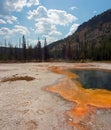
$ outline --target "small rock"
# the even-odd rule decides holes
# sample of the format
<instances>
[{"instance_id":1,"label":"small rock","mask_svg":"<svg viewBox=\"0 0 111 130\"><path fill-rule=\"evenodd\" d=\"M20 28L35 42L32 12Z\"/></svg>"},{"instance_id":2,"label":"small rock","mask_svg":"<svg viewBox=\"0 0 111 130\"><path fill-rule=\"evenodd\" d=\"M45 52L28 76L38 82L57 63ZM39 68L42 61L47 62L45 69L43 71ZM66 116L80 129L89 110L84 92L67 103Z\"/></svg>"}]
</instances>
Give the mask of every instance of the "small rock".
<instances>
[{"instance_id":1,"label":"small rock","mask_svg":"<svg viewBox=\"0 0 111 130\"><path fill-rule=\"evenodd\" d=\"M71 118L69 118L69 121L73 121L73 119Z\"/></svg>"}]
</instances>

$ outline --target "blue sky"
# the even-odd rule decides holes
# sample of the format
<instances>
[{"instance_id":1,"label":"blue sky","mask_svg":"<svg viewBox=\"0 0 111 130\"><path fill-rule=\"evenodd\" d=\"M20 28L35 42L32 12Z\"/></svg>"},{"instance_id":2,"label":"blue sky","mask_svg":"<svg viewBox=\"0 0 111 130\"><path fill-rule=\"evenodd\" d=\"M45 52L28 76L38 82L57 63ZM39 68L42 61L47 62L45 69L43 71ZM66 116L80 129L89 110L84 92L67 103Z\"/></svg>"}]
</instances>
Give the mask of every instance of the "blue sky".
<instances>
[{"instance_id":1,"label":"blue sky","mask_svg":"<svg viewBox=\"0 0 111 130\"><path fill-rule=\"evenodd\" d=\"M0 45L3 45L5 40L7 41L7 44L11 43L15 46L19 46L18 45L23 34L24 35L25 35L28 44L36 45L38 37L41 41L43 44L44 38L46 38L48 43L61 39L75 32L75 31L80 24L88 20L94 16L103 12L106 10L111 8L111 0L54 0L4 0L0 0L0 6L1 4L0 11Z\"/></svg>"}]
</instances>

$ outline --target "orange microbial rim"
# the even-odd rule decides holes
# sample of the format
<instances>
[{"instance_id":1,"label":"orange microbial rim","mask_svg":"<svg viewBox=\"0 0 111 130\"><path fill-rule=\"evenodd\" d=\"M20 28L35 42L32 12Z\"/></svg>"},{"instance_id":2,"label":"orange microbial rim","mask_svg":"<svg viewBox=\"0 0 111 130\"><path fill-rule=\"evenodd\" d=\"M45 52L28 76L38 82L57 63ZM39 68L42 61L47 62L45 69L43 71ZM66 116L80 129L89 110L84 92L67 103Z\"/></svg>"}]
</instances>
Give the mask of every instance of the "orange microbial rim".
<instances>
[{"instance_id":1,"label":"orange microbial rim","mask_svg":"<svg viewBox=\"0 0 111 130\"><path fill-rule=\"evenodd\" d=\"M72 120L71 124L76 126L79 127L78 124L78 122L82 119L88 114L91 112L93 112L98 108L111 108L111 91L99 89L94 90L92 89L86 89L82 87L82 85L75 79L79 76L67 70L62 67L52 67L51 70L52 71L56 73L65 75L64 78L60 79L58 83L52 86L47 87L46 90L52 92L57 93L63 97L65 99L72 102L76 103L76 106L71 110L67 112L69 116L70 116Z\"/></svg>"}]
</instances>

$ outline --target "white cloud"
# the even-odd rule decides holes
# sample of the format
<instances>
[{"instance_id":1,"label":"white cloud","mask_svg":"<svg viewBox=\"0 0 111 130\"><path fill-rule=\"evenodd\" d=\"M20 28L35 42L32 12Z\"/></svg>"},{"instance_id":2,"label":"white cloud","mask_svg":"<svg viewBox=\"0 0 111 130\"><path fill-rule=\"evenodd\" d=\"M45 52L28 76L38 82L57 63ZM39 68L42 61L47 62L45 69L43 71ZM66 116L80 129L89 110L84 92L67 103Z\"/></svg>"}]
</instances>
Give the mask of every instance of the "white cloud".
<instances>
[{"instance_id":1,"label":"white cloud","mask_svg":"<svg viewBox=\"0 0 111 130\"><path fill-rule=\"evenodd\" d=\"M11 11L15 11L19 12L24 8L22 7L26 6L26 4L27 0L5 0L5 5L8 11L10 12Z\"/></svg>"},{"instance_id":2,"label":"white cloud","mask_svg":"<svg viewBox=\"0 0 111 130\"><path fill-rule=\"evenodd\" d=\"M13 31L12 29L13 33L19 33L23 35L29 34L29 30L25 27L20 25L15 25Z\"/></svg>"},{"instance_id":3,"label":"white cloud","mask_svg":"<svg viewBox=\"0 0 111 130\"><path fill-rule=\"evenodd\" d=\"M10 35L12 34L12 32L9 28L3 27L1 28L0 29L0 35L7 35L5 36Z\"/></svg>"},{"instance_id":4,"label":"white cloud","mask_svg":"<svg viewBox=\"0 0 111 130\"><path fill-rule=\"evenodd\" d=\"M15 22L17 22L17 17L13 16L9 16L11 15L7 16L4 16L4 19L6 19L7 23L12 24Z\"/></svg>"},{"instance_id":5,"label":"white cloud","mask_svg":"<svg viewBox=\"0 0 111 130\"><path fill-rule=\"evenodd\" d=\"M62 33L56 30L53 30L49 32L50 33L45 34L42 36L44 40L45 37L47 40L47 42L48 44L52 42L53 41L58 41L56 40L61 39ZM42 41L43 41L43 40L42 39Z\"/></svg>"},{"instance_id":6,"label":"white cloud","mask_svg":"<svg viewBox=\"0 0 111 130\"><path fill-rule=\"evenodd\" d=\"M77 21L77 17L76 17L71 14L70 14L63 10L50 9L48 10L43 6L39 6L36 10L30 11L29 10L28 14L27 18L29 19L32 19L36 21L41 21L39 20L46 18L44 19L48 19L49 22L50 20L50 24L60 25L64 25L64 26L75 21L76 19Z\"/></svg>"},{"instance_id":7,"label":"white cloud","mask_svg":"<svg viewBox=\"0 0 111 130\"><path fill-rule=\"evenodd\" d=\"M59 37L63 35L62 34L59 30L58 32L58 26L66 26L73 22L77 20L77 17L71 14L66 12L67 11L62 10L50 9L49 10L45 7L44 6L40 6L35 10L31 11L31 10L26 14L28 14L27 19L32 20L36 21L35 22L36 32L36 34L42 34L43 36L47 36L48 40L48 41L53 40L57 40L57 38L61 38Z\"/></svg>"},{"instance_id":8,"label":"white cloud","mask_svg":"<svg viewBox=\"0 0 111 130\"><path fill-rule=\"evenodd\" d=\"M79 9L75 6L73 6L69 8L72 10Z\"/></svg>"},{"instance_id":9,"label":"white cloud","mask_svg":"<svg viewBox=\"0 0 111 130\"><path fill-rule=\"evenodd\" d=\"M48 10L43 6L39 6L36 10L30 11L29 10L28 14L27 18L29 19L32 19L36 20L42 18L47 18L48 17L47 12L48 14Z\"/></svg>"},{"instance_id":10,"label":"white cloud","mask_svg":"<svg viewBox=\"0 0 111 130\"><path fill-rule=\"evenodd\" d=\"M46 18L42 19L35 24L36 28L36 32L39 33L47 34L48 33L52 31L52 30L56 30L56 26L52 24L50 24L50 20L48 19L44 19Z\"/></svg>"},{"instance_id":11,"label":"white cloud","mask_svg":"<svg viewBox=\"0 0 111 130\"><path fill-rule=\"evenodd\" d=\"M16 11L14 12L18 12L22 11L23 8L26 7L36 6L39 5L39 0L1 0L0 3L1 7L0 10L1 14L6 14L4 15L8 14L9 16L10 12Z\"/></svg>"},{"instance_id":12,"label":"white cloud","mask_svg":"<svg viewBox=\"0 0 111 130\"><path fill-rule=\"evenodd\" d=\"M76 17L71 14L70 14L63 10L58 10L52 9L48 11L48 16L50 20L51 18L52 23L55 24L60 25L64 25L64 26L68 24L73 22L73 21L77 20L77 17Z\"/></svg>"},{"instance_id":13,"label":"white cloud","mask_svg":"<svg viewBox=\"0 0 111 130\"><path fill-rule=\"evenodd\" d=\"M18 25L15 25L13 29L11 29L4 27L0 28L0 35L4 36L5 37L11 37L17 34L21 34L24 35L29 34L29 31L26 27Z\"/></svg>"},{"instance_id":14,"label":"white cloud","mask_svg":"<svg viewBox=\"0 0 111 130\"><path fill-rule=\"evenodd\" d=\"M0 24L6 24L6 22L4 20L0 19Z\"/></svg>"},{"instance_id":15,"label":"white cloud","mask_svg":"<svg viewBox=\"0 0 111 130\"><path fill-rule=\"evenodd\" d=\"M77 29L79 25L80 24L73 24L70 29L68 35L67 33L66 37L74 33Z\"/></svg>"},{"instance_id":16,"label":"white cloud","mask_svg":"<svg viewBox=\"0 0 111 130\"><path fill-rule=\"evenodd\" d=\"M32 5L36 5L34 6L39 5L39 0L29 0L28 2L27 0L27 5L26 3L27 7L31 7Z\"/></svg>"},{"instance_id":17,"label":"white cloud","mask_svg":"<svg viewBox=\"0 0 111 130\"><path fill-rule=\"evenodd\" d=\"M17 17L16 17L12 15L0 15L0 17L4 19L6 25L6 23L12 24L16 22L18 22L18 21Z\"/></svg>"},{"instance_id":18,"label":"white cloud","mask_svg":"<svg viewBox=\"0 0 111 130\"><path fill-rule=\"evenodd\" d=\"M36 29L37 27L36 32L36 34L41 34L45 37L47 37L49 42L51 42L51 40L56 40L58 36L59 37L62 36L62 33L58 31L55 25L49 23L51 22L47 19L43 19L41 20L40 21L36 23Z\"/></svg>"},{"instance_id":19,"label":"white cloud","mask_svg":"<svg viewBox=\"0 0 111 130\"><path fill-rule=\"evenodd\" d=\"M48 45L50 43L52 43L52 41L57 41L59 39L55 36L54 38L54 36L52 37L48 35L43 35L43 39L45 37L47 40Z\"/></svg>"},{"instance_id":20,"label":"white cloud","mask_svg":"<svg viewBox=\"0 0 111 130\"><path fill-rule=\"evenodd\" d=\"M52 30L49 34L49 36L61 36L63 34L61 32L54 30Z\"/></svg>"}]
</instances>

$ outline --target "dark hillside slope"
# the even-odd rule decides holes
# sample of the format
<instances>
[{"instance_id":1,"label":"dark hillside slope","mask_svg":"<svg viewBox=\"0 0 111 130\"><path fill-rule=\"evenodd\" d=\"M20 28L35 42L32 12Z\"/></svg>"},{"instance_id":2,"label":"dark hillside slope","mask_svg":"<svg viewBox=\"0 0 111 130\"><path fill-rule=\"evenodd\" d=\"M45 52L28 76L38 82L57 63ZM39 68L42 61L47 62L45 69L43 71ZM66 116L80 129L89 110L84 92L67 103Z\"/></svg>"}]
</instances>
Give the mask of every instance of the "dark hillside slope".
<instances>
[{"instance_id":1,"label":"dark hillside slope","mask_svg":"<svg viewBox=\"0 0 111 130\"><path fill-rule=\"evenodd\" d=\"M66 50L67 50L69 45L70 45L71 51L71 57L73 60L82 59L100 60L111 60L111 9L109 9L101 14L96 16L89 20L90 21L85 22L79 26L76 32L70 36L69 36L66 38L55 42L49 45L49 49L50 49L52 54L56 53L54 51L58 52L61 58L63 54L62 55L62 51L65 45ZM59 56L58 57L59 59Z\"/></svg>"}]
</instances>

